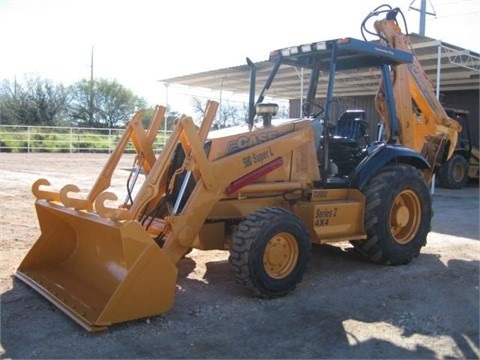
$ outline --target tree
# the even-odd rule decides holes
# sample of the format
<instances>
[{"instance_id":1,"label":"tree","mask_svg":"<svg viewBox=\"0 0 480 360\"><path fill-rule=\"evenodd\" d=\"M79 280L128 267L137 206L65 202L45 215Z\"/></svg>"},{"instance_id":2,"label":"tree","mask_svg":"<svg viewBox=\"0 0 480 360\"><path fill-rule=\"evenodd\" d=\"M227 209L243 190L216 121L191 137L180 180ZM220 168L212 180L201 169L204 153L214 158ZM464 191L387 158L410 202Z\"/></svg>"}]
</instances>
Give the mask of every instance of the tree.
<instances>
[{"instance_id":1,"label":"tree","mask_svg":"<svg viewBox=\"0 0 480 360\"><path fill-rule=\"evenodd\" d=\"M105 127L112 128L131 118L132 114L141 109L146 108L146 101L142 98L138 97L131 91L120 84L115 80L111 81L104 79L100 79L92 81L83 79L71 86L72 96L72 103L70 109L70 118L79 125L90 127Z\"/></svg>"},{"instance_id":2,"label":"tree","mask_svg":"<svg viewBox=\"0 0 480 360\"><path fill-rule=\"evenodd\" d=\"M4 80L0 88L0 115L2 124L14 124L44 126L64 125L68 106L69 96L68 90L62 84L55 84L49 80L36 77L27 78L23 83L19 83L15 80L12 85L8 80Z\"/></svg>"},{"instance_id":3,"label":"tree","mask_svg":"<svg viewBox=\"0 0 480 360\"><path fill-rule=\"evenodd\" d=\"M162 123L160 127L161 130L165 130L165 122L166 124L166 130L170 130L169 131L173 130L174 125L175 121L180 115L178 112L174 111L170 111L165 114L166 119L166 123L164 120ZM149 127L155 113L155 108L151 108L145 109L144 113L142 117L142 124L146 130Z\"/></svg>"},{"instance_id":4,"label":"tree","mask_svg":"<svg viewBox=\"0 0 480 360\"><path fill-rule=\"evenodd\" d=\"M218 110L217 115L212 125L212 129L220 129L241 124L246 120L248 114L248 110L246 110L246 105L244 104L239 105L230 103L229 101L224 101L226 102L222 102L221 106ZM202 118L205 113L206 107L206 102L198 98L194 97L192 99L192 106L195 113L201 115Z\"/></svg>"}]
</instances>

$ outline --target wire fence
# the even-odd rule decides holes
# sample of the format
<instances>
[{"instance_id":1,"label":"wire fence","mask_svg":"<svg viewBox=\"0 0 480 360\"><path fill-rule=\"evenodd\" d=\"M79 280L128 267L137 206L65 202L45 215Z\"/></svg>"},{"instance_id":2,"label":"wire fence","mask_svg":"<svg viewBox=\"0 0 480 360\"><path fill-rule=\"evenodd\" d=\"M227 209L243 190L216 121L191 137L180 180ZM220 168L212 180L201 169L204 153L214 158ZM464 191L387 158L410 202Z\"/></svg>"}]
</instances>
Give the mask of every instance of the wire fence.
<instances>
[{"instance_id":1,"label":"wire fence","mask_svg":"<svg viewBox=\"0 0 480 360\"><path fill-rule=\"evenodd\" d=\"M115 148L118 141L126 129L96 128L66 127L34 126L0 125L0 152L29 153L39 152L66 153L111 153ZM162 130L158 134L152 146L154 151L158 151L162 149L171 132ZM131 141L126 148L124 152L136 152Z\"/></svg>"}]
</instances>

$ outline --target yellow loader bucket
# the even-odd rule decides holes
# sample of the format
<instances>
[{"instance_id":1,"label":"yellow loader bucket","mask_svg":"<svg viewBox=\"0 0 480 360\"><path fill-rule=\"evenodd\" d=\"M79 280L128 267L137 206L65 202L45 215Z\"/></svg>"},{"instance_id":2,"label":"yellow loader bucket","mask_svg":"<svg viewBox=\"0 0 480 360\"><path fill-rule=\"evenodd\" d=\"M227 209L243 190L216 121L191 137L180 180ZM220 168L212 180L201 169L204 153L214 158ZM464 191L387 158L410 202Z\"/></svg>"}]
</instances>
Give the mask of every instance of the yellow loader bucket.
<instances>
[{"instance_id":1,"label":"yellow loader bucket","mask_svg":"<svg viewBox=\"0 0 480 360\"><path fill-rule=\"evenodd\" d=\"M113 221L85 211L80 211L38 198L35 204L41 231L41 235L19 266L15 276L31 286L86 329L90 331L103 330L112 324L159 314L167 311L173 307L177 274L176 267L137 221Z\"/></svg>"}]
</instances>

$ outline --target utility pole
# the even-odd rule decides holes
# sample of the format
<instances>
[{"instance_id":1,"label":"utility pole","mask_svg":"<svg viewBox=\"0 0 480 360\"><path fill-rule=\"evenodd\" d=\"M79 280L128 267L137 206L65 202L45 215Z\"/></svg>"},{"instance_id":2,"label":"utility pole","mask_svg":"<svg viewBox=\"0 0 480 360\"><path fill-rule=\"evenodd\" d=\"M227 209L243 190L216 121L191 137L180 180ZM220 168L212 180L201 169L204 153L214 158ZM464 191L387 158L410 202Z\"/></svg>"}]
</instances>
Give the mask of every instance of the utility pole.
<instances>
[{"instance_id":1,"label":"utility pole","mask_svg":"<svg viewBox=\"0 0 480 360\"><path fill-rule=\"evenodd\" d=\"M90 77L89 90L89 126L93 125L93 103L94 83L94 79L93 66L94 54L93 47L92 45L91 54Z\"/></svg>"},{"instance_id":2,"label":"utility pole","mask_svg":"<svg viewBox=\"0 0 480 360\"><path fill-rule=\"evenodd\" d=\"M436 13L427 12L426 9L426 0L421 0L421 4L420 9L412 7L412 6L415 1L416 0L413 0L409 7L409 9L411 9L419 12L420 14L420 18L419 33L421 36L425 36L426 14L434 16L436 16ZM432 7L433 9L433 4Z\"/></svg>"},{"instance_id":3,"label":"utility pole","mask_svg":"<svg viewBox=\"0 0 480 360\"><path fill-rule=\"evenodd\" d=\"M165 90L165 102L166 112L165 116L164 133L164 145L165 145L167 137L167 127L168 121L167 123L169 109L168 102L168 88L169 84L168 82L164 82Z\"/></svg>"}]
</instances>

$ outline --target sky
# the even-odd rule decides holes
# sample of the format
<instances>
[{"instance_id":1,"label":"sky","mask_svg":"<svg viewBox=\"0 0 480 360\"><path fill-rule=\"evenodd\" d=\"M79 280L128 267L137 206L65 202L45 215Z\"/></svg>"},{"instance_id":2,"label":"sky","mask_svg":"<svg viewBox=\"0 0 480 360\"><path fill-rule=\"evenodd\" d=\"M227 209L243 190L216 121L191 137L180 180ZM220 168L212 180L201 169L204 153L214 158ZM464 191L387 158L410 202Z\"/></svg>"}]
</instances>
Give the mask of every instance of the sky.
<instances>
[{"instance_id":1,"label":"sky","mask_svg":"<svg viewBox=\"0 0 480 360\"><path fill-rule=\"evenodd\" d=\"M0 0L0 80L20 81L27 76L37 76L67 85L90 77L93 50L93 77L115 80L152 104L167 104L174 110L184 113L185 99L192 91L184 87L166 86L159 80L245 64L246 56L255 62L267 60L271 50L304 43L346 37L361 38L360 24L370 11L385 3L401 9L406 17L409 32L419 33L419 12L409 8L420 8L421 0L339 0L331 1L309 0L280 1L274 0L84 0ZM426 16L426 35L480 53L480 0L426 0L428 12L437 14Z\"/></svg>"}]
</instances>

